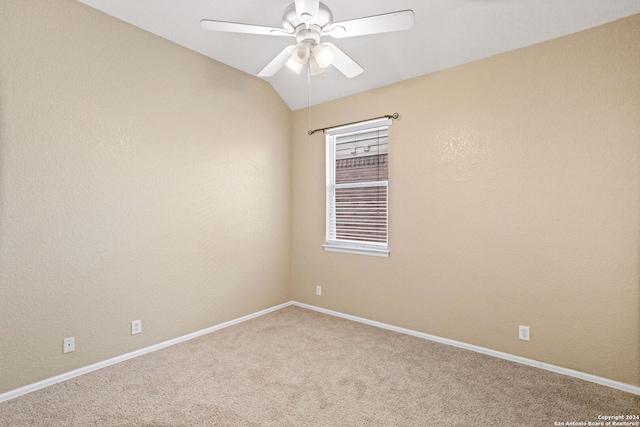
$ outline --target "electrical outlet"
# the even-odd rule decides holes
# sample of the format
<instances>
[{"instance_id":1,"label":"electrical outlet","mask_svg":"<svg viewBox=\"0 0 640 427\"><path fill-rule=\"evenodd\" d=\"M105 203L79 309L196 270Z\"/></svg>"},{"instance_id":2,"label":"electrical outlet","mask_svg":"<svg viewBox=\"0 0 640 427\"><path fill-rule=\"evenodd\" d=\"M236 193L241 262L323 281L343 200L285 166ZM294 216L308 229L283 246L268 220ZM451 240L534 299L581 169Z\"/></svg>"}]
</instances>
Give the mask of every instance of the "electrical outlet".
<instances>
[{"instance_id":1,"label":"electrical outlet","mask_svg":"<svg viewBox=\"0 0 640 427\"><path fill-rule=\"evenodd\" d=\"M139 319L131 322L131 333L132 335L141 333L142 331L141 319Z\"/></svg>"},{"instance_id":2,"label":"electrical outlet","mask_svg":"<svg viewBox=\"0 0 640 427\"><path fill-rule=\"evenodd\" d=\"M316 294L317 296L321 296L322 292L322 287L320 286L316 286Z\"/></svg>"},{"instance_id":3,"label":"electrical outlet","mask_svg":"<svg viewBox=\"0 0 640 427\"><path fill-rule=\"evenodd\" d=\"M63 341L63 353L67 353L75 351L75 340L74 336L69 338L65 338Z\"/></svg>"},{"instance_id":4,"label":"electrical outlet","mask_svg":"<svg viewBox=\"0 0 640 427\"><path fill-rule=\"evenodd\" d=\"M519 325L519 339L522 340L526 341L530 341L530 330L529 326L527 326Z\"/></svg>"}]
</instances>

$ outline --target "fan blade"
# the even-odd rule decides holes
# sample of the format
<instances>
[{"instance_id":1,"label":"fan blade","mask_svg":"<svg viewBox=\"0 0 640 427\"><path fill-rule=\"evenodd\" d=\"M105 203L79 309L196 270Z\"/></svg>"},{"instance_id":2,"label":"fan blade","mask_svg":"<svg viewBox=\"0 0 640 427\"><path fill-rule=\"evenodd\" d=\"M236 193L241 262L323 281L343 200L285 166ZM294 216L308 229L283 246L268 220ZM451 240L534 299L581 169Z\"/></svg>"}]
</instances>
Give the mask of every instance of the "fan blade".
<instances>
[{"instance_id":1,"label":"fan blade","mask_svg":"<svg viewBox=\"0 0 640 427\"><path fill-rule=\"evenodd\" d=\"M314 24L317 22L319 14L319 0L295 0L295 8L297 17L304 23L308 25L310 24Z\"/></svg>"},{"instance_id":2,"label":"fan blade","mask_svg":"<svg viewBox=\"0 0 640 427\"><path fill-rule=\"evenodd\" d=\"M342 38L397 31L411 29L414 24L414 12L411 10L404 10L395 12L367 17L335 23L323 28L323 35L327 35L336 38Z\"/></svg>"},{"instance_id":3,"label":"fan blade","mask_svg":"<svg viewBox=\"0 0 640 427\"><path fill-rule=\"evenodd\" d=\"M291 53L296 46L292 45L287 47L280 53L268 64L258 73L258 77L268 77L273 76L277 72L284 66L291 56Z\"/></svg>"},{"instance_id":4,"label":"fan blade","mask_svg":"<svg viewBox=\"0 0 640 427\"><path fill-rule=\"evenodd\" d=\"M201 22L201 27L205 30L227 32L250 34L283 36L296 36L293 32L290 33L281 28L269 27L246 24L203 19Z\"/></svg>"},{"instance_id":5,"label":"fan blade","mask_svg":"<svg viewBox=\"0 0 640 427\"><path fill-rule=\"evenodd\" d=\"M348 78L352 78L358 76L365 70L351 58L336 46L331 43L326 42L322 45L328 46L333 54L333 58L332 65L345 75Z\"/></svg>"}]
</instances>

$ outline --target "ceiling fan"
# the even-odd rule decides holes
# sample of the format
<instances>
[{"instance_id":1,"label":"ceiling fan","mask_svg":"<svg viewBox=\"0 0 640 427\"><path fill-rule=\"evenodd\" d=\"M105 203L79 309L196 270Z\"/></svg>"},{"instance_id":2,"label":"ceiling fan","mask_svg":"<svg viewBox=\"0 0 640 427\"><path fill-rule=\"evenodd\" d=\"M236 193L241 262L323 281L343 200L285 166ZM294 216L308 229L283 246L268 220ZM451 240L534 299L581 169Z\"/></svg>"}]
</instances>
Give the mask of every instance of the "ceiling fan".
<instances>
[{"instance_id":1,"label":"ceiling fan","mask_svg":"<svg viewBox=\"0 0 640 427\"><path fill-rule=\"evenodd\" d=\"M319 41L322 36L342 38L404 30L413 28L414 14L412 10L404 10L334 23L331 10L318 0L295 0L295 2L285 9L282 20L282 28L270 27L205 19L201 21L202 28L206 30L263 35L296 37L297 43L287 47L257 74L261 77L272 76L286 65L299 74L306 63L311 75L319 74L332 65L349 78L356 77L365 70L345 53L332 43Z\"/></svg>"}]
</instances>

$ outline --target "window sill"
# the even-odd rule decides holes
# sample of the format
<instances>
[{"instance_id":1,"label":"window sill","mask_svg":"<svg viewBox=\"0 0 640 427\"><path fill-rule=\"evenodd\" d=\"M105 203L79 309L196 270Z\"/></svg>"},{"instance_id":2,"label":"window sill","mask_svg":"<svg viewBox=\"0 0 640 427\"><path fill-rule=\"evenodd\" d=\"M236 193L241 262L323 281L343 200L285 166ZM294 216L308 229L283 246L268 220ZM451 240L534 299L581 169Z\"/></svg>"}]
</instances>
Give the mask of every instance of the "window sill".
<instances>
[{"instance_id":1,"label":"window sill","mask_svg":"<svg viewBox=\"0 0 640 427\"><path fill-rule=\"evenodd\" d=\"M330 243L327 243L322 245L325 251L346 253L353 254L371 256L384 257L388 257L390 252L387 248L379 248L362 246Z\"/></svg>"}]
</instances>

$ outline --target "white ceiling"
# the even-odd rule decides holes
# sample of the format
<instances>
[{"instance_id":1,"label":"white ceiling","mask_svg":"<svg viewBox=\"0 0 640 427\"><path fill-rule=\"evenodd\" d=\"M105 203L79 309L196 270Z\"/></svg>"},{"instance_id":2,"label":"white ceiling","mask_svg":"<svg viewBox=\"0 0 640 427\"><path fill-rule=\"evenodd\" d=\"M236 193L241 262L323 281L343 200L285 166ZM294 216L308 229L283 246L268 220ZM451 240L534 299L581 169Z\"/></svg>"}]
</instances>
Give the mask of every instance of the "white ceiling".
<instances>
[{"instance_id":1,"label":"white ceiling","mask_svg":"<svg viewBox=\"0 0 640 427\"><path fill-rule=\"evenodd\" d=\"M415 13L415 27L408 31L339 39L322 38L334 43L363 67L365 72L350 80L331 66L324 74L312 76L309 97L306 71L299 75L285 67L274 76L266 78L293 111L306 107L309 101L313 105L473 61L583 30L640 12L640 0L394 0L322 0L332 10L335 22L411 8ZM77 0L110 15L254 76L286 46L295 43L294 38L203 31L199 25L202 18L275 27L281 27L283 10L294 0Z\"/></svg>"}]
</instances>

